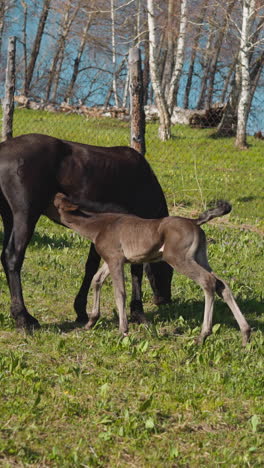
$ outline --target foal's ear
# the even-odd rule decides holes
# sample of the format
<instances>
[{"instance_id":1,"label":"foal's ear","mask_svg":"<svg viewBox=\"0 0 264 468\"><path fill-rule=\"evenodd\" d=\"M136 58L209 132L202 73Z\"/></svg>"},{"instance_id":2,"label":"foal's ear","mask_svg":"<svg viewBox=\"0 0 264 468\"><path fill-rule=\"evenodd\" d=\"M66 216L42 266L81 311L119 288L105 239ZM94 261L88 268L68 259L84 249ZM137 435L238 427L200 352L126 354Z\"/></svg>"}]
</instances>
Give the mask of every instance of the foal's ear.
<instances>
[{"instance_id":1,"label":"foal's ear","mask_svg":"<svg viewBox=\"0 0 264 468\"><path fill-rule=\"evenodd\" d=\"M65 211L75 211L79 208L78 205L74 204L71 202L65 197L60 203L60 208L64 210Z\"/></svg>"},{"instance_id":2,"label":"foal's ear","mask_svg":"<svg viewBox=\"0 0 264 468\"><path fill-rule=\"evenodd\" d=\"M78 209L78 205L75 204L68 200L68 199L65 195L61 193L57 193L55 196L54 200L54 204L57 209L61 209L65 211L74 211Z\"/></svg>"}]
</instances>

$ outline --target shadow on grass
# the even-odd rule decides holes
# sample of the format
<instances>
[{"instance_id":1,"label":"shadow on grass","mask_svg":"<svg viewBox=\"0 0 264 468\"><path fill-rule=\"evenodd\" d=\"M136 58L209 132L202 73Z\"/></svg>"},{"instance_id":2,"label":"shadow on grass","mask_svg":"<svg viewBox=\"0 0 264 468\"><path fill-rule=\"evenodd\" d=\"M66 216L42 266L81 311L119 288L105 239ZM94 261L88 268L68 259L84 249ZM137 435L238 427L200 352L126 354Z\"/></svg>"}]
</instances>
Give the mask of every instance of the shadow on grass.
<instances>
[{"instance_id":1,"label":"shadow on grass","mask_svg":"<svg viewBox=\"0 0 264 468\"><path fill-rule=\"evenodd\" d=\"M245 203L247 202L251 202L257 200L264 200L264 197L262 196L246 196L248 197L243 197L237 198L237 201Z\"/></svg>"},{"instance_id":2,"label":"shadow on grass","mask_svg":"<svg viewBox=\"0 0 264 468\"><path fill-rule=\"evenodd\" d=\"M54 237L56 236L49 236L45 234L43 235L39 235L38 231L35 231L30 242L30 245L34 248L44 247L51 246L54 248L61 249L67 247L73 247L74 243L73 240L64 238L60 236Z\"/></svg>"},{"instance_id":3,"label":"shadow on grass","mask_svg":"<svg viewBox=\"0 0 264 468\"><path fill-rule=\"evenodd\" d=\"M192 327L200 326L202 325L204 310L204 301L188 302L184 303L173 300L170 304L158 307L158 310L152 311L146 313L147 319L150 323L160 323L171 322L181 317ZM264 320L262 319L264 311L263 303L254 300L239 300L237 301L242 312L252 328L260 330L264 333ZM215 302L213 320L214 323L219 323L229 327L238 329L238 325L227 305L219 300Z\"/></svg>"},{"instance_id":4,"label":"shadow on grass","mask_svg":"<svg viewBox=\"0 0 264 468\"><path fill-rule=\"evenodd\" d=\"M61 248L69 247L73 247L74 245L74 240L69 238L67 239L61 236L51 236L44 234L40 235L37 230L35 231L31 239L30 243L31 247L35 248L52 246L54 248L63 249ZM4 235L2 229L0 232L0 243L2 246Z\"/></svg>"},{"instance_id":5,"label":"shadow on grass","mask_svg":"<svg viewBox=\"0 0 264 468\"><path fill-rule=\"evenodd\" d=\"M163 324L172 322L182 317L186 323L193 328L202 326L204 307L204 301L188 302L184 303L173 300L170 304L156 307L153 311L146 312L147 320L149 324ZM261 319L263 315L263 304L255 300L248 300L244 301L240 300L238 302L241 309L253 330L259 330L264 332L264 321ZM215 303L213 322L222 324L230 328L240 329L227 305L219 301ZM60 323L43 324L42 329L53 329L58 331L58 333L69 333L77 329L83 329L84 325L74 321L64 321ZM107 329L118 328L118 317L115 309L111 316L102 316L95 327L99 326L101 328ZM131 323L129 313L128 315L129 323Z\"/></svg>"}]
</instances>

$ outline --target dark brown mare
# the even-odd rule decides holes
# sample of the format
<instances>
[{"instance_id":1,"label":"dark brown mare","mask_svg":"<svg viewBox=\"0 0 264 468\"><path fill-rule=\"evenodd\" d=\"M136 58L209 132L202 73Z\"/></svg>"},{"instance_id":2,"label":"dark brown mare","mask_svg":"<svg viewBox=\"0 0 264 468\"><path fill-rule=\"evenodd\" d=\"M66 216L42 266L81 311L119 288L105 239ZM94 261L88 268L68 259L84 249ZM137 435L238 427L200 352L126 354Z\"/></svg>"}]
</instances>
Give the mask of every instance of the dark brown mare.
<instances>
[{"instance_id":1,"label":"dark brown mare","mask_svg":"<svg viewBox=\"0 0 264 468\"><path fill-rule=\"evenodd\" d=\"M130 147L98 147L66 141L40 134L29 134L14 138L0 144L0 211L3 221L4 230L3 249L1 259L8 283L11 297L11 315L14 319L17 327L31 328L40 326L38 321L28 312L24 303L21 280L21 270L27 246L32 236L39 217L44 213L57 222L56 213L51 204L56 192L62 192L82 202L89 200L101 202L111 202L124 206L128 212L146 218L156 218L167 216L168 212L164 195L156 177L144 157ZM100 257L92 244L87 261L83 281L74 303L78 323L88 323L86 308L88 293L91 281L99 266ZM164 303L170 301L170 288L172 269L164 263L147 265L147 271L154 294L155 304ZM142 265L131 265L132 287L131 314L133 320L144 321L144 316L141 298Z\"/></svg>"}]
</instances>

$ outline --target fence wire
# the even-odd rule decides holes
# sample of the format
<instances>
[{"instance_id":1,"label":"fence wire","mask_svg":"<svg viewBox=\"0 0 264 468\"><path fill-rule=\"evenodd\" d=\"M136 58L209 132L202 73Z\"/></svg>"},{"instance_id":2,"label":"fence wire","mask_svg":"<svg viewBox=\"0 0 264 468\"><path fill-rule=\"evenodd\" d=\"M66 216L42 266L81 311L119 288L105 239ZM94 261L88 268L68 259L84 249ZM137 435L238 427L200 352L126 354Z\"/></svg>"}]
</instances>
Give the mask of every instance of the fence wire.
<instances>
[{"instance_id":1,"label":"fence wire","mask_svg":"<svg viewBox=\"0 0 264 468\"><path fill-rule=\"evenodd\" d=\"M228 137L216 138L215 133L215 128L200 128L204 125L194 126L178 124L172 126L172 138L166 142L160 141L158 137L158 121L154 119L146 123L146 157L157 176L166 196L170 212L191 215L206 207L209 201L226 198L234 204L233 217L247 218L250 223L263 223L263 181L263 153L264 143L262 139L262 134L249 137L249 148L245 151L238 150L234 144L234 137ZM53 110L38 110L16 107L14 115L13 130L13 136L30 133L39 133L92 145L105 146L130 146L130 122L129 117L125 112L119 113L113 109L103 113L96 112L86 115L70 110L57 111Z\"/></svg>"}]
</instances>

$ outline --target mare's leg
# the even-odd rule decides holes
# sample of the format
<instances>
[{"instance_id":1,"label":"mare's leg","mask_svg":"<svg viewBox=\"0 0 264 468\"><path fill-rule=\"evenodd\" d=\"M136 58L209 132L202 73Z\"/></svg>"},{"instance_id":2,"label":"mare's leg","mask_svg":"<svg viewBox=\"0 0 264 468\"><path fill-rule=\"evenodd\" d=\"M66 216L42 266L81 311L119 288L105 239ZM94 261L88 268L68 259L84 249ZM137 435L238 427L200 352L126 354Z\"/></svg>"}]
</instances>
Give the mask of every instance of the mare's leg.
<instances>
[{"instance_id":1,"label":"mare's leg","mask_svg":"<svg viewBox=\"0 0 264 468\"><path fill-rule=\"evenodd\" d=\"M80 289L75 299L74 306L77 315L76 322L83 324L86 324L88 321L88 316L86 311L87 301L87 297L91 282L94 276L98 269L100 262L100 257L95 249L94 244L91 245L87 261L85 267L85 275Z\"/></svg>"},{"instance_id":2,"label":"mare's leg","mask_svg":"<svg viewBox=\"0 0 264 468\"><path fill-rule=\"evenodd\" d=\"M142 287L143 265L141 264L131 264L132 289L132 296L130 305L131 315L131 320L134 322L143 323L147 323L146 317L143 310L142 297Z\"/></svg>"},{"instance_id":3,"label":"mare's leg","mask_svg":"<svg viewBox=\"0 0 264 468\"><path fill-rule=\"evenodd\" d=\"M32 213L27 213L22 210L19 212L15 212L13 216L13 225L8 239L5 240L5 247L2 254L2 261L7 277L11 298L11 315L14 319L17 327L28 328L39 328L39 323L35 318L29 314L26 308L23 297L21 279L21 270L27 246L32 236L38 217Z\"/></svg>"},{"instance_id":4,"label":"mare's leg","mask_svg":"<svg viewBox=\"0 0 264 468\"><path fill-rule=\"evenodd\" d=\"M154 296L154 304L159 305L169 303L171 300L171 283L173 271L170 265L164 262L159 262L155 263L145 264L145 271L149 280Z\"/></svg>"},{"instance_id":5,"label":"mare's leg","mask_svg":"<svg viewBox=\"0 0 264 468\"><path fill-rule=\"evenodd\" d=\"M1 262L7 279L7 283L9 284L8 271L6 263L6 259L5 252L12 232L13 224L12 214L8 206L5 206L4 199L0 201L4 206L1 211L2 218L3 224L3 242L1 258Z\"/></svg>"},{"instance_id":6,"label":"mare's leg","mask_svg":"<svg viewBox=\"0 0 264 468\"><path fill-rule=\"evenodd\" d=\"M111 277L112 279L114 290L115 298L119 316L119 330L122 335L125 336L128 334L128 322L126 313L125 308L126 294L125 290L124 271L124 265L123 260L119 260L115 261L111 261L108 263Z\"/></svg>"},{"instance_id":7,"label":"mare's leg","mask_svg":"<svg viewBox=\"0 0 264 468\"><path fill-rule=\"evenodd\" d=\"M89 320L85 327L85 329L89 329L93 327L98 320L100 316L100 296L101 288L105 280L109 274L109 268L107 264L108 263L104 263L94 276L93 280L92 281L92 285L94 292L93 303L93 307L92 311L89 315Z\"/></svg>"},{"instance_id":8,"label":"mare's leg","mask_svg":"<svg viewBox=\"0 0 264 468\"><path fill-rule=\"evenodd\" d=\"M226 282L219 278L213 273L213 274L216 279L216 291L219 296L224 300L229 307L233 314L239 326L242 336L242 341L243 345L246 345L250 338L251 333L251 329L234 298L232 293L229 287Z\"/></svg>"}]
</instances>

